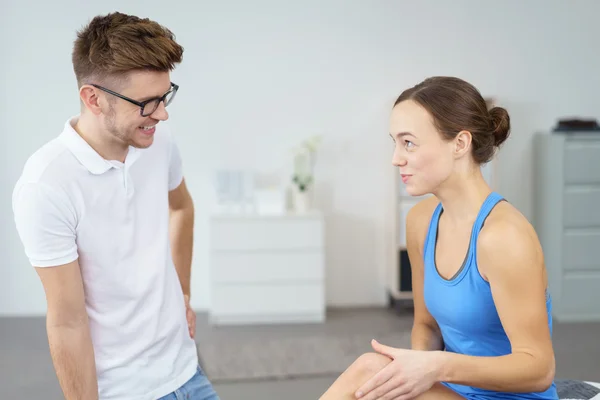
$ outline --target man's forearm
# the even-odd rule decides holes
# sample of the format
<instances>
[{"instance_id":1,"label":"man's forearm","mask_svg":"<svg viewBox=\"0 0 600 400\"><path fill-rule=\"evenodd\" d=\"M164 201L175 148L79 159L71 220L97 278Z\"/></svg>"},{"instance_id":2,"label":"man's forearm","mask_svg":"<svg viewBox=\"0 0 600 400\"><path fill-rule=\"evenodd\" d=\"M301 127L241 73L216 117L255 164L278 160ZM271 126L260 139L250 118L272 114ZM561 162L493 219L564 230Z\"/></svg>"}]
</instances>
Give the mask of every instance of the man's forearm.
<instances>
[{"instance_id":1,"label":"man's forearm","mask_svg":"<svg viewBox=\"0 0 600 400\"><path fill-rule=\"evenodd\" d=\"M439 381L471 386L489 390L504 392L540 392L546 390L551 384L554 377L554 360L546 359L525 353L516 353L508 355L495 357L482 357L470 356L448 352L440 352L440 372Z\"/></svg>"},{"instance_id":2,"label":"man's forearm","mask_svg":"<svg viewBox=\"0 0 600 400\"><path fill-rule=\"evenodd\" d=\"M50 352L59 382L66 400L93 400L98 399L98 389L94 353L88 324L87 322L74 326L56 326L48 325L47 329L49 342Z\"/></svg>"},{"instance_id":3,"label":"man's forearm","mask_svg":"<svg viewBox=\"0 0 600 400\"><path fill-rule=\"evenodd\" d=\"M190 295L191 264L192 262L194 215L193 205L170 213L170 236L173 260L180 282L184 295Z\"/></svg>"},{"instance_id":4,"label":"man's forearm","mask_svg":"<svg viewBox=\"0 0 600 400\"><path fill-rule=\"evenodd\" d=\"M428 325L419 323L415 323L412 329L411 338L411 348L414 350L423 350L427 351L438 350L443 350L443 342L440 331Z\"/></svg>"}]
</instances>

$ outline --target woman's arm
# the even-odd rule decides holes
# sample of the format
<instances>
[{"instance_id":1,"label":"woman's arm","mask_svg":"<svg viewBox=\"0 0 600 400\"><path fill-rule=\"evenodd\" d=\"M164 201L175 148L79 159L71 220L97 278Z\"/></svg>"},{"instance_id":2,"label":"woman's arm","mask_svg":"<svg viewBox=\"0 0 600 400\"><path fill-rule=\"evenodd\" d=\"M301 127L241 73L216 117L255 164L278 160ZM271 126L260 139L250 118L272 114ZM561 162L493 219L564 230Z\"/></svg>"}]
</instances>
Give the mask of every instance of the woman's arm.
<instances>
[{"instance_id":1,"label":"woman's arm","mask_svg":"<svg viewBox=\"0 0 600 400\"><path fill-rule=\"evenodd\" d=\"M549 329L546 305L546 276L542 250L534 230L524 217L508 212L500 212L497 217L488 221L480 234L477 247L477 258L480 271L489 282L496 307L503 326L511 343L512 353L506 356L494 357L477 357L440 352L440 381L472 386L495 391L520 392L537 392L546 390L553 382L555 371L554 353Z\"/></svg>"},{"instance_id":2,"label":"woman's arm","mask_svg":"<svg viewBox=\"0 0 600 400\"><path fill-rule=\"evenodd\" d=\"M429 222L437 201L435 198L430 198L420 202L412 208L407 214L406 225L407 249L411 266L413 300L414 306L414 319L411 337L411 348L415 350L443 350L443 343L440 329L436 321L430 314L425 306L423 293L424 279L423 245L427 233Z\"/></svg>"}]
</instances>

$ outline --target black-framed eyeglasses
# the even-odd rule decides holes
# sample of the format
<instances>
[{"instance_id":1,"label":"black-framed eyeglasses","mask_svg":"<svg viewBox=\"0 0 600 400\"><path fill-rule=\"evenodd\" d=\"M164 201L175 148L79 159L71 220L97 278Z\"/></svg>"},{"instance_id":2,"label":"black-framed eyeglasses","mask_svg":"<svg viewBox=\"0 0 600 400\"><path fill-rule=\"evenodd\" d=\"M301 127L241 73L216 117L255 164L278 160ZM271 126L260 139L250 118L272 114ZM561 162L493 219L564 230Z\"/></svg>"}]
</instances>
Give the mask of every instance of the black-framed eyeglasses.
<instances>
[{"instance_id":1,"label":"black-framed eyeglasses","mask_svg":"<svg viewBox=\"0 0 600 400\"><path fill-rule=\"evenodd\" d=\"M166 108L173 100L180 86L171 82L171 89L162 96L150 99L140 102L125 96L96 84L90 84L93 86L105 92L120 98L127 101L140 107L140 113L142 117L147 117L154 113L160 104L163 100Z\"/></svg>"}]
</instances>

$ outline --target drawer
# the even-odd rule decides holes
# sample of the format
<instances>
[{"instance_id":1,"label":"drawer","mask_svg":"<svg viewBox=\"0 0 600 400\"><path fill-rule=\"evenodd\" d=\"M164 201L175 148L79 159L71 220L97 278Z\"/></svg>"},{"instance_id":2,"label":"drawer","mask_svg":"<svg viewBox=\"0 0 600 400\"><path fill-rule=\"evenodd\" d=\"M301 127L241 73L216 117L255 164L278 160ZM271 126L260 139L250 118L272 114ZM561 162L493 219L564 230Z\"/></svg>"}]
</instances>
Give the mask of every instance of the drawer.
<instances>
[{"instance_id":1,"label":"drawer","mask_svg":"<svg viewBox=\"0 0 600 400\"><path fill-rule=\"evenodd\" d=\"M279 285L262 284L248 285L227 284L225 285L214 285L211 289L212 293L211 312L222 317L227 316L262 315L280 315L321 313L325 307L324 288L321 284L301 284Z\"/></svg>"},{"instance_id":2,"label":"drawer","mask_svg":"<svg viewBox=\"0 0 600 400\"><path fill-rule=\"evenodd\" d=\"M600 227L600 186L594 187L587 187L567 187L564 196L564 202L563 206L564 226L567 228L577 228Z\"/></svg>"},{"instance_id":3,"label":"drawer","mask_svg":"<svg viewBox=\"0 0 600 400\"><path fill-rule=\"evenodd\" d=\"M239 218L212 218L210 224L210 247L212 251L249 250L276 250L322 248L324 237L322 218L267 217L263 218L241 217Z\"/></svg>"},{"instance_id":4,"label":"drawer","mask_svg":"<svg viewBox=\"0 0 600 400\"><path fill-rule=\"evenodd\" d=\"M237 251L212 253L211 258L211 271L212 281L217 284L226 283L276 283L316 281L324 281L324 257L322 252L318 250L298 251L266 252L249 252Z\"/></svg>"},{"instance_id":5,"label":"drawer","mask_svg":"<svg viewBox=\"0 0 600 400\"><path fill-rule=\"evenodd\" d=\"M571 139L566 141L564 157L564 178L566 184L589 184L600 183L600 140L587 140L581 139L577 140Z\"/></svg>"},{"instance_id":6,"label":"drawer","mask_svg":"<svg viewBox=\"0 0 600 400\"><path fill-rule=\"evenodd\" d=\"M563 239L564 249L562 266L565 270L576 271L598 271L600 274L600 229L592 230L574 230L568 231L564 234Z\"/></svg>"}]
</instances>

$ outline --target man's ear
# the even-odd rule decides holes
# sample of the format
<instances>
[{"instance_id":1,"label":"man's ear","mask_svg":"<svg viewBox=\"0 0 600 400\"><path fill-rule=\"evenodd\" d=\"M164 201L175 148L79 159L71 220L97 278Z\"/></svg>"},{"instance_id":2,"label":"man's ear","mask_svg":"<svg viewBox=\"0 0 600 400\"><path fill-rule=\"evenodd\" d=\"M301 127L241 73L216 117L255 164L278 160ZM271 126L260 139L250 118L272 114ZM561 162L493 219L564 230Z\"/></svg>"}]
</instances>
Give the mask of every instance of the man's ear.
<instances>
[{"instance_id":1,"label":"man's ear","mask_svg":"<svg viewBox=\"0 0 600 400\"><path fill-rule=\"evenodd\" d=\"M102 111L100 102L101 100L98 94L98 89L90 85L84 85L80 88L79 95L80 93L80 98L84 105L89 111L95 115L99 115Z\"/></svg>"},{"instance_id":2,"label":"man's ear","mask_svg":"<svg viewBox=\"0 0 600 400\"><path fill-rule=\"evenodd\" d=\"M470 150L471 150L472 136L469 131L463 130L458 133L454 140L455 147L454 151L456 158L461 158L469 154Z\"/></svg>"}]
</instances>

